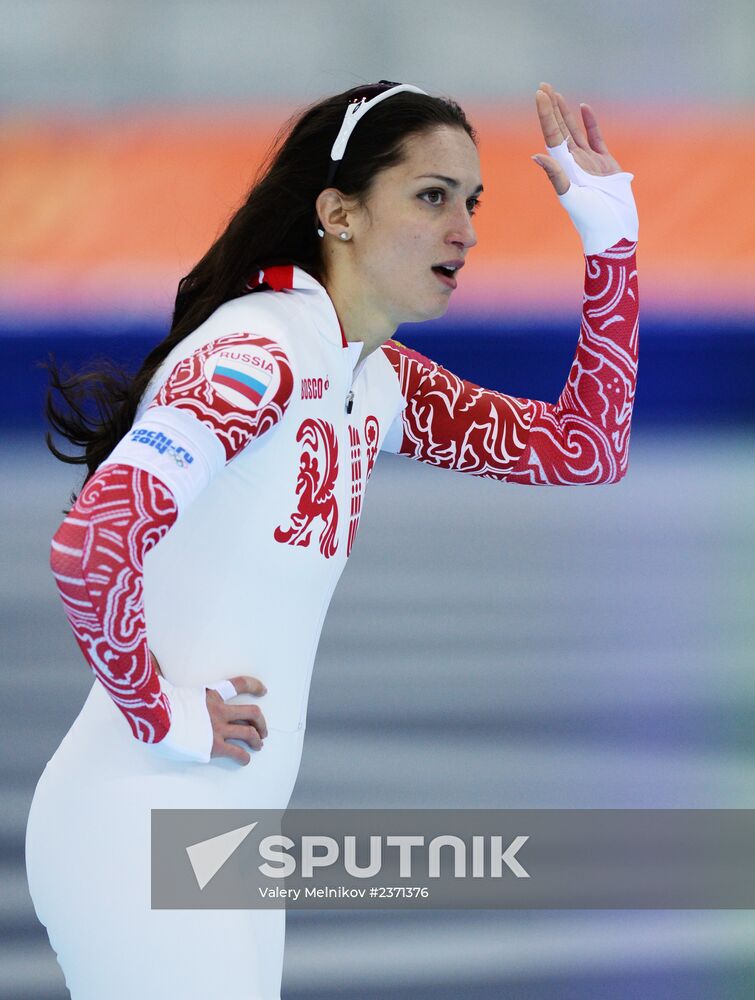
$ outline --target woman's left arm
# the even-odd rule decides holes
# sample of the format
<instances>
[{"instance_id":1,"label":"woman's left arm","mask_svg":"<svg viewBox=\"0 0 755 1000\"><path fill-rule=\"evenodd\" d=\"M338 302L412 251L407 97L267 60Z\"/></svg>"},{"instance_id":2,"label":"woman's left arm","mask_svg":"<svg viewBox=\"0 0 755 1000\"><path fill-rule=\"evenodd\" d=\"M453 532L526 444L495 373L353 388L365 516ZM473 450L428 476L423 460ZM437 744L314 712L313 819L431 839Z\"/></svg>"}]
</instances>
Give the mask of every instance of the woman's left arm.
<instances>
[{"instance_id":1,"label":"woman's left arm","mask_svg":"<svg viewBox=\"0 0 755 1000\"><path fill-rule=\"evenodd\" d=\"M585 253L585 279L580 337L566 384L556 404L506 395L465 381L428 359L392 340L382 347L397 374L407 405L401 416L400 443L397 434L389 435L385 448L428 463L486 477L532 485L587 485L616 482L627 472L630 427L638 362L638 296L636 258L638 220L630 185L633 175L623 172L607 150L594 115L587 105L581 105L586 132L576 123L563 98L545 84L536 96L539 116L549 154L537 156L580 235Z\"/></svg>"}]
</instances>

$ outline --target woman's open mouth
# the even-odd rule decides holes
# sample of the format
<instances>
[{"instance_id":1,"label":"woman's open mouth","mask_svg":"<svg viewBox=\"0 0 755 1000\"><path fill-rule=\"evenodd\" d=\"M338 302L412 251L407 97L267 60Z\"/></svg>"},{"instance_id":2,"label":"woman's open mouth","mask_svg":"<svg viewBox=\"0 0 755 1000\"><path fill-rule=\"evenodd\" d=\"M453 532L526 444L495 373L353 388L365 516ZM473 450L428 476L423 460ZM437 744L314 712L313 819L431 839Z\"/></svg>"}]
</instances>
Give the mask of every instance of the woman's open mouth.
<instances>
[{"instance_id":1,"label":"woman's open mouth","mask_svg":"<svg viewBox=\"0 0 755 1000\"><path fill-rule=\"evenodd\" d=\"M454 289L457 287L457 282L453 271L440 266L436 266L431 268L438 277L441 282L449 288Z\"/></svg>"}]
</instances>

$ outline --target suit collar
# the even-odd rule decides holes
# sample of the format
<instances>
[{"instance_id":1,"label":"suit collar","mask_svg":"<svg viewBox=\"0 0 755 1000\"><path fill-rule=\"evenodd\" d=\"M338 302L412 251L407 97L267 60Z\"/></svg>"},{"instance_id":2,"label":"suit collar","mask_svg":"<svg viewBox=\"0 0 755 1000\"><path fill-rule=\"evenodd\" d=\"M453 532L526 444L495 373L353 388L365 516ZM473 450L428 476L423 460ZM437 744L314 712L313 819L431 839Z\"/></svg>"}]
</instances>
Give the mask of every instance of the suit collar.
<instances>
[{"instance_id":1,"label":"suit collar","mask_svg":"<svg viewBox=\"0 0 755 1000\"><path fill-rule=\"evenodd\" d=\"M324 286L306 271L293 263L283 265L274 265L258 270L247 284L247 290L251 292L265 285L275 292L302 291L309 293L319 321L318 326L334 343L340 343L343 348L349 347L333 303Z\"/></svg>"}]
</instances>

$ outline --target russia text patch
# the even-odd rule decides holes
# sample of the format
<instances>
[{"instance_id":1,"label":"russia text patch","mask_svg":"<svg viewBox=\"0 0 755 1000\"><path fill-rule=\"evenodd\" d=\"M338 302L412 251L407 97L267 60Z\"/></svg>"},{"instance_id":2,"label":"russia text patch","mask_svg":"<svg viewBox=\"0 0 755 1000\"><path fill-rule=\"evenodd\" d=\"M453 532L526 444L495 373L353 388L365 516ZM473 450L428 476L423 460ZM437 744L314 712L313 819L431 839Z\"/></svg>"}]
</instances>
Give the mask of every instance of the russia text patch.
<instances>
[{"instance_id":1,"label":"russia text patch","mask_svg":"<svg viewBox=\"0 0 755 1000\"><path fill-rule=\"evenodd\" d=\"M250 344L226 348L216 351L206 359L204 367L205 377L217 393L238 408L249 411L258 409L265 398L274 396L280 381L278 363L271 353L264 348Z\"/></svg>"}]
</instances>

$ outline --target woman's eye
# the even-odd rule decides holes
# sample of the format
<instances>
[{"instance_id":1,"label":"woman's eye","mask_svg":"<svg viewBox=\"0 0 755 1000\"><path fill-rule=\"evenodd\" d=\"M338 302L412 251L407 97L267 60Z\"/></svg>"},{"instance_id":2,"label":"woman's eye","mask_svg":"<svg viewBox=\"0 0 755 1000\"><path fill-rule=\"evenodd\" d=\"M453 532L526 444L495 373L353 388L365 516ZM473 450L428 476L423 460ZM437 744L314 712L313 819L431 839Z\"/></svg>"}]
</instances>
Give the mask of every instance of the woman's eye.
<instances>
[{"instance_id":1,"label":"woman's eye","mask_svg":"<svg viewBox=\"0 0 755 1000\"><path fill-rule=\"evenodd\" d=\"M474 215L481 203L478 197L473 197L467 200L467 205L470 210L470 215ZM423 192L419 197L423 198L437 195L444 196L445 192L439 189L435 189L431 191ZM433 205L439 205L440 201L427 202Z\"/></svg>"},{"instance_id":2,"label":"woman's eye","mask_svg":"<svg viewBox=\"0 0 755 1000\"><path fill-rule=\"evenodd\" d=\"M441 195L442 196L444 192L440 190L433 190L431 191L424 192L419 196L421 197L437 195ZM432 202L432 204L438 204L438 202Z\"/></svg>"}]
</instances>

